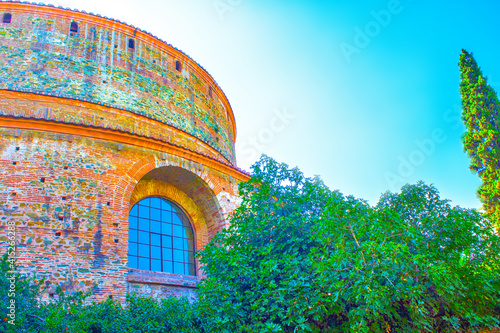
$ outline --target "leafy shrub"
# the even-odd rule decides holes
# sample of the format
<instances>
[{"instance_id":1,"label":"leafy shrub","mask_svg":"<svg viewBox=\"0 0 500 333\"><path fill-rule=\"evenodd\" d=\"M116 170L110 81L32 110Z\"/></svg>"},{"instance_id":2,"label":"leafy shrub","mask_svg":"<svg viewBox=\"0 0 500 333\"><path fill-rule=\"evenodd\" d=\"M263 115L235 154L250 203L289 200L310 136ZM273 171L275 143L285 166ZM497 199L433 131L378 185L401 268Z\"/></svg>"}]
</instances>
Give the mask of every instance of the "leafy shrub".
<instances>
[{"instance_id":1,"label":"leafy shrub","mask_svg":"<svg viewBox=\"0 0 500 333\"><path fill-rule=\"evenodd\" d=\"M213 328L217 319L209 316L206 310L208 306L201 302L191 303L182 298L173 298L163 299L159 301L150 297L128 295L124 307L117 300L109 299L102 302L87 302L90 293L77 292L73 294L66 293L57 287L56 294L46 303L39 303L38 300L41 296L41 289L32 279L16 274L16 310L15 325L11 325L8 321L2 321L0 325L0 332L88 333L125 333L152 332L165 333L169 332L192 333L216 332ZM10 276L8 259L5 255L0 263L0 299L2 311L2 318L6 318L9 303L11 298L9 294Z\"/></svg>"},{"instance_id":2,"label":"leafy shrub","mask_svg":"<svg viewBox=\"0 0 500 333\"><path fill-rule=\"evenodd\" d=\"M213 305L212 314L222 319L217 322L219 331L244 332L442 332L473 331L486 327L499 327L500 281L500 240L491 223L475 210L450 206L446 200L441 200L436 189L422 183L404 186L400 193L385 193L375 207L369 206L365 201L330 191L318 178L307 179L297 170L263 156L254 166L252 178L239 189L243 204L233 213L230 227L217 235L199 254L208 278L202 282L201 299Z\"/></svg>"}]
</instances>

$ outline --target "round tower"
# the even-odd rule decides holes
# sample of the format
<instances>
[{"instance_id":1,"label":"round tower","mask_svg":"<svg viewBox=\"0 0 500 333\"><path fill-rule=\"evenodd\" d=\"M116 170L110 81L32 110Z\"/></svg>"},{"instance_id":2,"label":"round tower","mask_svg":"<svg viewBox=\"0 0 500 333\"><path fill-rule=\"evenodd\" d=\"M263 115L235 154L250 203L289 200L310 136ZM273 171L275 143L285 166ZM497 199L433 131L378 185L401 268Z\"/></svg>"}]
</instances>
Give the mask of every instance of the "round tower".
<instances>
[{"instance_id":1,"label":"round tower","mask_svg":"<svg viewBox=\"0 0 500 333\"><path fill-rule=\"evenodd\" d=\"M192 297L200 276L200 270L193 253L204 246L226 223L227 216L238 204L237 185L249 177L236 167L234 147L236 132L234 116L226 96L208 72L186 54L152 35L122 22L89 13L42 5L14 2L0 2L0 238L3 252L7 251L7 238L10 234L9 225L14 227L18 265L23 271L34 272L66 290L92 289L98 300L111 295L122 300L128 291L162 297L171 295Z\"/></svg>"}]
</instances>

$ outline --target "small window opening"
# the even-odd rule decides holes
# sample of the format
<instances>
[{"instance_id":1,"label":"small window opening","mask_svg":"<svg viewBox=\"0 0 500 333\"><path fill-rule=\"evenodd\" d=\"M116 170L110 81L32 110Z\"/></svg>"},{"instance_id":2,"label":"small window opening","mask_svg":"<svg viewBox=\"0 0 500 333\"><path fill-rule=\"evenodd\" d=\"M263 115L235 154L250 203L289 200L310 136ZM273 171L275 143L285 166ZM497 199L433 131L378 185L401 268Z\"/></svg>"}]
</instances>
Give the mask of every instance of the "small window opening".
<instances>
[{"instance_id":1,"label":"small window opening","mask_svg":"<svg viewBox=\"0 0 500 333\"><path fill-rule=\"evenodd\" d=\"M18 162L13 162L13 165L16 165L17 163Z\"/></svg>"},{"instance_id":2,"label":"small window opening","mask_svg":"<svg viewBox=\"0 0 500 333\"><path fill-rule=\"evenodd\" d=\"M13 191L12 196L16 196L16 192L14 192Z\"/></svg>"},{"instance_id":3,"label":"small window opening","mask_svg":"<svg viewBox=\"0 0 500 333\"><path fill-rule=\"evenodd\" d=\"M54 234L58 237L62 235L61 234L60 232L56 232L56 234Z\"/></svg>"},{"instance_id":4,"label":"small window opening","mask_svg":"<svg viewBox=\"0 0 500 333\"><path fill-rule=\"evenodd\" d=\"M65 195L64 197L63 195L61 199L65 201L66 199Z\"/></svg>"},{"instance_id":5,"label":"small window opening","mask_svg":"<svg viewBox=\"0 0 500 333\"><path fill-rule=\"evenodd\" d=\"M70 33L75 34L79 33L78 32L78 24L75 22L71 22L70 29Z\"/></svg>"},{"instance_id":6,"label":"small window opening","mask_svg":"<svg viewBox=\"0 0 500 333\"><path fill-rule=\"evenodd\" d=\"M113 227L118 228L119 226L119 224L117 223L113 223Z\"/></svg>"},{"instance_id":7,"label":"small window opening","mask_svg":"<svg viewBox=\"0 0 500 333\"><path fill-rule=\"evenodd\" d=\"M45 177L41 177L43 178L40 178L40 182L44 183L45 181Z\"/></svg>"},{"instance_id":8,"label":"small window opening","mask_svg":"<svg viewBox=\"0 0 500 333\"><path fill-rule=\"evenodd\" d=\"M134 49L135 47L135 41L133 39L129 39L128 42L128 46L130 49Z\"/></svg>"},{"instance_id":9,"label":"small window opening","mask_svg":"<svg viewBox=\"0 0 500 333\"><path fill-rule=\"evenodd\" d=\"M20 150L20 147L16 147L15 150L18 151Z\"/></svg>"},{"instance_id":10,"label":"small window opening","mask_svg":"<svg viewBox=\"0 0 500 333\"><path fill-rule=\"evenodd\" d=\"M63 168L64 170L68 170L68 166L64 166Z\"/></svg>"},{"instance_id":11,"label":"small window opening","mask_svg":"<svg viewBox=\"0 0 500 333\"><path fill-rule=\"evenodd\" d=\"M182 66L181 62L177 60L175 64L175 67L177 71L182 71Z\"/></svg>"},{"instance_id":12,"label":"small window opening","mask_svg":"<svg viewBox=\"0 0 500 333\"><path fill-rule=\"evenodd\" d=\"M118 244L119 242L119 240L118 239L114 239L114 242Z\"/></svg>"},{"instance_id":13,"label":"small window opening","mask_svg":"<svg viewBox=\"0 0 500 333\"><path fill-rule=\"evenodd\" d=\"M110 202L107 202L107 206L110 206Z\"/></svg>"},{"instance_id":14,"label":"small window opening","mask_svg":"<svg viewBox=\"0 0 500 333\"><path fill-rule=\"evenodd\" d=\"M3 23L11 23L11 21L12 15L9 13L5 13L3 17Z\"/></svg>"}]
</instances>

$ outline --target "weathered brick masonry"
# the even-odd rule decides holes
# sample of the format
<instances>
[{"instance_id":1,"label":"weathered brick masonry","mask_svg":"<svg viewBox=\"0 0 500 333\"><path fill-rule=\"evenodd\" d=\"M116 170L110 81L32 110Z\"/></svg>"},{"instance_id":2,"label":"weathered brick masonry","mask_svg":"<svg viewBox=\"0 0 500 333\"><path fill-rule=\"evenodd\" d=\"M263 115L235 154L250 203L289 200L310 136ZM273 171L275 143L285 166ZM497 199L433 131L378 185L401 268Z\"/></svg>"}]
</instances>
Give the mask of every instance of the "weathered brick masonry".
<instances>
[{"instance_id":1,"label":"weathered brick masonry","mask_svg":"<svg viewBox=\"0 0 500 333\"><path fill-rule=\"evenodd\" d=\"M237 206L237 184L249 177L236 168L234 153L235 123L230 104L221 89L204 69L181 51L145 32L121 22L87 13L27 3L0 2L0 229L1 253L6 251L6 229L9 221L15 221L17 236L17 256L20 269L43 277L67 290L93 289L99 300L110 295L122 300L127 292L132 291L159 296L176 295L192 296L201 274L196 264L196 275L183 275L128 268L129 212L133 205L147 197L163 197L177 204L185 212L193 227L195 250L202 248L216 232L225 227L227 215Z\"/></svg>"}]
</instances>

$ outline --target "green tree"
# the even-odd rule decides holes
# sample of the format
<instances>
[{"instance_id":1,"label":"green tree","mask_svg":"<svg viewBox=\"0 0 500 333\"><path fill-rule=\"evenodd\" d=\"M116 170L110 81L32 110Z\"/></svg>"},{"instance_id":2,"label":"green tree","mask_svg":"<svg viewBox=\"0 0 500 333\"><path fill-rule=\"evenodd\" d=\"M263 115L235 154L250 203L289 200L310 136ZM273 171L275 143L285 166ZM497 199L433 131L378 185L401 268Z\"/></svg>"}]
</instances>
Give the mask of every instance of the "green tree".
<instances>
[{"instance_id":1,"label":"green tree","mask_svg":"<svg viewBox=\"0 0 500 333\"><path fill-rule=\"evenodd\" d=\"M365 201L328 190L318 178L307 179L298 171L264 156L253 168L253 175L250 181L241 185L242 204L233 214L230 227L216 236L199 255L208 278L202 282L201 299L212 305L211 312L220 319L218 331L249 332L452 332L459 330L473 330L483 327L498 327L499 281L500 270L497 258L500 249L499 238L493 231L490 223L475 211L451 206L440 198L435 188L422 184L406 185L399 194L385 193L376 207L370 207Z\"/></svg>"},{"instance_id":2,"label":"green tree","mask_svg":"<svg viewBox=\"0 0 500 333\"><path fill-rule=\"evenodd\" d=\"M0 332L34 332L43 331L44 323L42 318L46 315L45 310L39 306L38 297L40 293L40 286L32 279L19 273L16 269L16 264L15 259L11 258L5 253L0 260Z\"/></svg>"},{"instance_id":3,"label":"green tree","mask_svg":"<svg viewBox=\"0 0 500 333\"><path fill-rule=\"evenodd\" d=\"M77 292L72 294L63 292L60 288L56 288L56 294L46 302L39 302L42 295L38 284L32 278L16 273L12 274L11 271L16 262L10 260L6 254L0 261L0 313L1 317L0 332L83 333L167 333L171 332L188 333L202 333L217 332L214 328L218 319L210 314L208 310L209 306L202 302L190 303L185 299L179 298L170 298L159 301L150 297L128 295L124 306L112 298L102 302L88 302L89 293ZM15 317L9 316L11 300L15 301Z\"/></svg>"},{"instance_id":4,"label":"green tree","mask_svg":"<svg viewBox=\"0 0 500 333\"><path fill-rule=\"evenodd\" d=\"M463 137L464 148L471 160L470 169L481 177L482 183L478 191L478 195L483 204L486 213L500 228L500 109L500 105L496 94L492 87L488 84L472 54L463 49L459 63L461 77L460 88L462 99L462 118L466 127L466 132Z\"/></svg>"}]
</instances>

